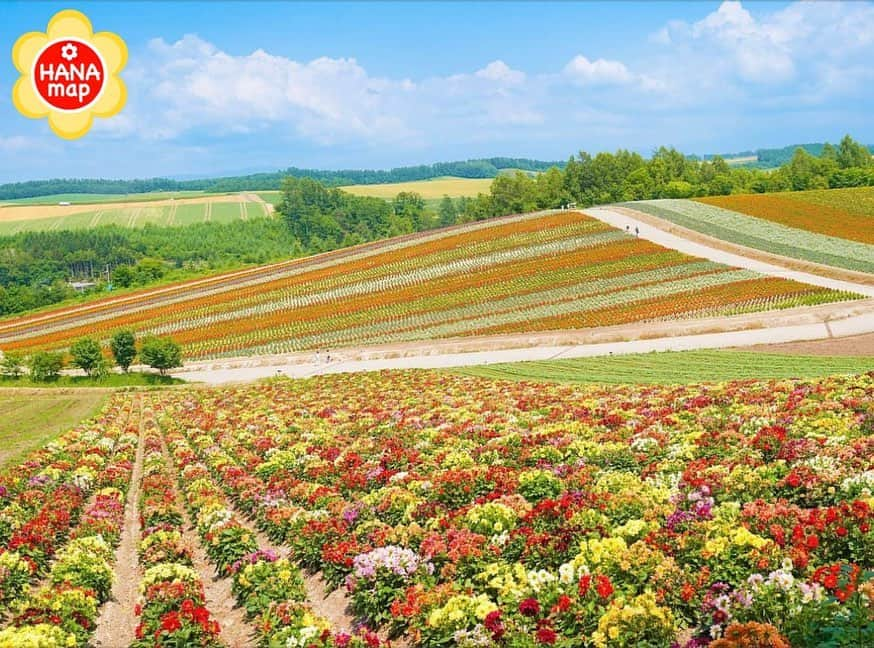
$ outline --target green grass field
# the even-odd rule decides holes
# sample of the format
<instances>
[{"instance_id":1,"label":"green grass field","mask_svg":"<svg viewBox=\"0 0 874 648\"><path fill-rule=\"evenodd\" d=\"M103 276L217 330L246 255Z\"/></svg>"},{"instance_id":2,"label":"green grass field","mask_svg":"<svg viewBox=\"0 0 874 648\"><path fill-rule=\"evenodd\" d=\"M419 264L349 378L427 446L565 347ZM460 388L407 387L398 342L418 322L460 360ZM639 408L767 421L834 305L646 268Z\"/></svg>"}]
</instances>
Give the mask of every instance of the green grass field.
<instances>
[{"instance_id":1,"label":"green grass field","mask_svg":"<svg viewBox=\"0 0 874 648\"><path fill-rule=\"evenodd\" d=\"M108 390L99 389L57 390L12 390L0 390L0 467L21 459L23 455L73 426L81 420L91 417L99 410L108 396Z\"/></svg>"},{"instance_id":2,"label":"green grass field","mask_svg":"<svg viewBox=\"0 0 874 648\"><path fill-rule=\"evenodd\" d=\"M811 378L836 374L859 373L874 370L874 359L867 357L794 356L722 350L646 353L574 359L485 365L454 370L460 373L500 379L546 381L573 383L621 383L668 384L755 378Z\"/></svg>"}]
</instances>

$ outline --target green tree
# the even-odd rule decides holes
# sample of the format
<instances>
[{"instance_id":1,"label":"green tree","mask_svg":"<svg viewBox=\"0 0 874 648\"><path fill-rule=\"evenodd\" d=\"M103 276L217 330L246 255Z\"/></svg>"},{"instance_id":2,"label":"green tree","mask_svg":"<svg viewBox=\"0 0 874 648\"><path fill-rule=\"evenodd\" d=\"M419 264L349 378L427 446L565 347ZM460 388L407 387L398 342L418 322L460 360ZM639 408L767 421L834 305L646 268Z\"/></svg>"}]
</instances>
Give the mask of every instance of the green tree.
<instances>
[{"instance_id":1,"label":"green tree","mask_svg":"<svg viewBox=\"0 0 874 648\"><path fill-rule=\"evenodd\" d=\"M73 365L85 371L88 376L92 377L102 372L105 367L105 362L99 342L92 338L84 337L75 341L69 349Z\"/></svg>"},{"instance_id":2,"label":"green tree","mask_svg":"<svg viewBox=\"0 0 874 648\"><path fill-rule=\"evenodd\" d=\"M113 334L110 341L110 348L116 363L126 373L137 354L135 336L133 332L129 330L122 330Z\"/></svg>"},{"instance_id":3,"label":"green tree","mask_svg":"<svg viewBox=\"0 0 874 648\"><path fill-rule=\"evenodd\" d=\"M181 346L169 338L161 338L153 336L149 336L142 341L141 347L139 353L140 358L144 363L153 368L158 369L161 375L165 375L167 370L182 366L182 359Z\"/></svg>"},{"instance_id":4,"label":"green tree","mask_svg":"<svg viewBox=\"0 0 874 648\"><path fill-rule=\"evenodd\" d=\"M136 277L134 270L128 265L120 265L113 270L112 275L113 283L122 288L132 286Z\"/></svg>"},{"instance_id":5,"label":"green tree","mask_svg":"<svg viewBox=\"0 0 874 648\"><path fill-rule=\"evenodd\" d=\"M40 351L33 354L29 359L29 369L32 380L39 382L47 382L57 380L64 365L64 357L62 353L54 352Z\"/></svg>"},{"instance_id":6,"label":"green tree","mask_svg":"<svg viewBox=\"0 0 874 648\"><path fill-rule=\"evenodd\" d=\"M870 151L863 145L852 139L849 135L845 135L838 146L836 158L839 168L866 167L872 163L872 157Z\"/></svg>"},{"instance_id":7,"label":"green tree","mask_svg":"<svg viewBox=\"0 0 874 648\"><path fill-rule=\"evenodd\" d=\"M0 372L4 377L16 379L19 378L23 371L23 359L21 354L17 352L11 351L4 353L2 363L0 363Z\"/></svg>"},{"instance_id":8,"label":"green tree","mask_svg":"<svg viewBox=\"0 0 874 648\"><path fill-rule=\"evenodd\" d=\"M402 217L408 220L414 230L418 231L424 227L425 221L425 202L421 195L415 192L399 192L392 202L392 207L396 216Z\"/></svg>"},{"instance_id":9,"label":"green tree","mask_svg":"<svg viewBox=\"0 0 874 648\"><path fill-rule=\"evenodd\" d=\"M452 199L448 196L444 196L441 201L438 210L439 225L442 227L448 226L456 223L458 211Z\"/></svg>"}]
</instances>

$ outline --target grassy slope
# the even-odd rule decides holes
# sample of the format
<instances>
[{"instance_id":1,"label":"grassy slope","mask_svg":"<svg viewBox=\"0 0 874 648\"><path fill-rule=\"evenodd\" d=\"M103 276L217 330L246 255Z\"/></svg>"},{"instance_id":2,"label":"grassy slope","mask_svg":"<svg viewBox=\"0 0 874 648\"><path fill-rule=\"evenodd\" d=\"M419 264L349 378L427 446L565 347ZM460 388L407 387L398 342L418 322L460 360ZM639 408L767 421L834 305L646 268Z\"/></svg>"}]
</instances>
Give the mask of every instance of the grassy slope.
<instances>
[{"instance_id":1,"label":"grassy slope","mask_svg":"<svg viewBox=\"0 0 874 648\"><path fill-rule=\"evenodd\" d=\"M683 383L751 378L806 378L847 373L861 373L872 369L872 358L858 357L794 356L719 350L651 353L537 362L498 364L458 369L460 373L495 378L525 380L540 380L576 383Z\"/></svg>"},{"instance_id":2,"label":"grassy slope","mask_svg":"<svg viewBox=\"0 0 874 648\"><path fill-rule=\"evenodd\" d=\"M34 391L2 390L0 394L0 467L20 459L23 455L97 412L108 396L108 390Z\"/></svg>"}]
</instances>

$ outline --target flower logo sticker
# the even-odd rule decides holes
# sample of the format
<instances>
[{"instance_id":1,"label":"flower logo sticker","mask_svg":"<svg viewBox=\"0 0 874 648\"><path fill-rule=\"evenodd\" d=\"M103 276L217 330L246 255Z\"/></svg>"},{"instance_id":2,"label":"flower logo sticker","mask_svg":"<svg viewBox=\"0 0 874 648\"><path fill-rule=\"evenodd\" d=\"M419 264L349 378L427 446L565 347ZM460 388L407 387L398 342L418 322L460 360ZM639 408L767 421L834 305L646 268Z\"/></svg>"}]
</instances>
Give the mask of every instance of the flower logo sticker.
<instances>
[{"instance_id":1,"label":"flower logo sticker","mask_svg":"<svg viewBox=\"0 0 874 648\"><path fill-rule=\"evenodd\" d=\"M60 137L69 140L81 138L91 129L94 117L108 118L120 112L126 101L126 87L118 75L125 66L127 59L127 46L118 35L108 32L93 33L91 22L84 14L73 10L65 10L54 15L47 25L46 32L29 32L19 38L12 49L13 63L21 75L13 89L13 103L25 117L37 119L47 117L51 130Z\"/></svg>"}]
</instances>

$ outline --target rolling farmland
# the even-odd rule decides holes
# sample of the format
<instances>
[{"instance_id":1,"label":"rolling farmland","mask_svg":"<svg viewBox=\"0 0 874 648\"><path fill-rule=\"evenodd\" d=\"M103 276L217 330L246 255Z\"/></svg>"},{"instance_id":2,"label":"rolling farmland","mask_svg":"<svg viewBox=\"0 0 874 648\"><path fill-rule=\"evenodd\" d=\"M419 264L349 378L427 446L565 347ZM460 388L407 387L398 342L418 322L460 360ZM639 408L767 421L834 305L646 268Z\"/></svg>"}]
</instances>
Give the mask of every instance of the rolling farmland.
<instances>
[{"instance_id":1,"label":"rolling farmland","mask_svg":"<svg viewBox=\"0 0 874 648\"><path fill-rule=\"evenodd\" d=\"M855 271L874 273L874 244L841 238L752 216L696 201L676 199L661 199L626 203L620 205L655 216L700 233L732 243L788 257ZM863 225L858 235L867 239L870 235L870 226ZM840 224L827 226L834 231ZM786 212L780 211L785 219L790 218ZM801 219L792 217L793 221L800 224Z\"/></svg>"},{"instance_id":2,"label":"rolling farmland","mask_svg":"<svg viewBox=\"0 0 874 648\"><path fill-rule=\"evenodd\" d=\"M382 344L455 337L597 327L624 323L752 312L855 299L856 295L823 289L690 257L633 237L576 211L508 217L400 238L132 295L102 300L67 310L49 311L0 323L0 345L4 350L64 349L78 336L95 335L105 339L119 327L133 327L137 332L171 336L183 345L188 358L212 358Z\"/></svg>"},{"instance_id":3,"label":"rolling farmland","mask_svg":"<svg viewBox=\"0 0 874 648\"><path fill-rule=\"evenodd\" d=\"M119 201L117 195L112 201L108 195L95 195L81 199L94 201L72 203L73 196L57 196L59 200L49 203L20 201L16 203L0 204L0 235L5 235L31 231L49 231L67 229L83 229L106 225L115 225L125 227L142 227L148 224L159 226L182 226L203 222L230 222L241 219L268 217L272 215L272 206L254 193L232 194L198 195L194 197L163 197L159 194L141 194L130 200ZM72 202L66 206L58 202Z\"/></svg>"}]
</instances>

